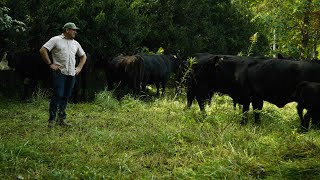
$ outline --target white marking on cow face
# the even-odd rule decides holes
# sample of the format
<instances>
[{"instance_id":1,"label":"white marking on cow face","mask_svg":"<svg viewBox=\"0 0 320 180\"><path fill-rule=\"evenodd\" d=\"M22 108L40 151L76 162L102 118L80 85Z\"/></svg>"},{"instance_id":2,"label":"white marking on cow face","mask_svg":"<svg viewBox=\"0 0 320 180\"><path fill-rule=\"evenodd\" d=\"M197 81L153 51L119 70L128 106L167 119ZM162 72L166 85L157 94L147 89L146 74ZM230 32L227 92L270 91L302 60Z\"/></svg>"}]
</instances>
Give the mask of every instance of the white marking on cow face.
<instances>
[{"instance_id":1,"label":"white marking on cow face","mask_svg":"<svg viewBox=\"0 0 320 180\"><path fill-rule=\"evenodd\" d=\"M0 63L0 70L11 70L11 69L8 65L8 60L6 58L7 53L6 52L2 58L1 62Z\"/></svg>"}]
</instances>

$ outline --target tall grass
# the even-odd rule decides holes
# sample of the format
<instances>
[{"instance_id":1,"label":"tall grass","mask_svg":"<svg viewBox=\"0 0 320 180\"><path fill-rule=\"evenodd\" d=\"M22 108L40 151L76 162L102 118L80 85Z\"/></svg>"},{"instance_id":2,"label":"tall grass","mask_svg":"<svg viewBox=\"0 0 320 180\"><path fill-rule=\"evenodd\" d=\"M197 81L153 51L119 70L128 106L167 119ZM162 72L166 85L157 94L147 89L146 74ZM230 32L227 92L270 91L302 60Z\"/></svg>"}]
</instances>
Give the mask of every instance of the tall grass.
<instances>
[{"instance_id":1,"label":"tall grass","mask_svg":"<svg viewBox=\"0 0 320 180\"><path fill-rule=\"evenodd\" d=\"M185 98L172 98L170 95L145 101L126 96L119 103L110 92L102 92L96 95L96 100L91 103L69 104L67 120L74 125L70 128L55 127L52 131L47 129L48 110L48 98L37 98L27 103L23 103L0 96L0 152L0 179L260 179L320 179L320 139L319 132L314 130L304 133L298 133L299 121L295 109L295 103L291 103L281 109L265 102L262 112L262 125L253 124L253 113L249 112L250 118L248 125L240 126L241 113L239 109L233 110L232 101L229 97L215 95L210 106L206 106L207 115L202 114L195 103L190 109L185 109Z\"/></svg>"}]
</instances>

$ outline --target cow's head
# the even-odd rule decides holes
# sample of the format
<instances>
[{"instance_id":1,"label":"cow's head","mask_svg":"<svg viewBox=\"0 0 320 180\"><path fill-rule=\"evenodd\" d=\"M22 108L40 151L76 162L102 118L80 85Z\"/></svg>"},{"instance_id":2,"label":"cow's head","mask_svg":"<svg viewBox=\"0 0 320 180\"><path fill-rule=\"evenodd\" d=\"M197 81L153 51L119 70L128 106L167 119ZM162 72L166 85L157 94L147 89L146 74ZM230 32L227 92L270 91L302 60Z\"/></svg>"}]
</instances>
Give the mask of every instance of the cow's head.
<instances>
[{"instance_id":1,"label":"cow's head","mask_svg":"<svg viewBox=\"0 0 320 180\"><path fill-rule=\"evenodd\" d=\"M208 76L210 76L210 78L217 79L219 79L222 74L223 74L224 64L225 58L221 56L215 55L211 57L210 58L208 62L208 65L206 66L207 72L210 72Z\"/></svg>"},{"instance_id":2,"label":"cow's head","mask_svg":"<svg viewBox=\"0 0 320 180\"><path fill-rule=\"evenodd\" d=\"M173 63L174 70L175 68L177 70L182 63L183 60L182 59L179 55L174 55L170 54L170 56L169 54L170 58Z\"/></svg>"}]
</instances>

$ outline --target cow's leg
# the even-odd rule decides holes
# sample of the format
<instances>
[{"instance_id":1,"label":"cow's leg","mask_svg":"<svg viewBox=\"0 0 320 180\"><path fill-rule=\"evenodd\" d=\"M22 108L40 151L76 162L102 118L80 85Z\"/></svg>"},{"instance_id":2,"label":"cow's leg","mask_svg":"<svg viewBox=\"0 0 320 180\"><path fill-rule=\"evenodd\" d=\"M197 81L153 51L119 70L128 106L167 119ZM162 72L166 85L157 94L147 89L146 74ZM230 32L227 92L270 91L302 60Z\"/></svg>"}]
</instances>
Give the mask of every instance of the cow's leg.
<instances>
[{"instance_id":1,"label":"cow's leg","mask_svg":"<svg viewBox=\"0 0 320 180\"><path fill-rule=\"evenodd\" d=\"M211 99L213 95L213 93L208 93L207 97L206 98L206 99L208 106L211 106Z\"/></svg>"},{"instance_id":2,"label":"cow's leg","mask_svg":"<svg viewBox=\"0 0 320 180\"><path fill-rule=\"evenodd\" d=\"M235 111L236 109L237 101L236 103L235 99L233 99L233 106Z\"/></svg>"},{"instance_id":3,"label":"cow's leg","mask_svg":"<svg viewBox=\"0 0 320 180\"><path fill-rule=\"evenodd\" d=\"M37 87L38 83L38 81L33 79L30 79L29 90L29 92L28 97L31 98L33 96L39 95L39 89L36 89L41 87Z\"/></svg>"},{"instance_id":4,"label":"cow's leg","mask_svg":"<svg viewBox=\"0 0 320 180\"><path fill-rule=\"evenodd\" d=\"M303 109L304 109L302 105L300 104L298 104L296 108L297 108L297 112L299 116L301 122L302 120L303 122Z\"/></svg>"},{"instance_id":5,"label":"cow's leg","mask_svg":"<svg viewBox=\"0 0 320 180\"><path fill-rule=\"evenodd\" d=\"M114 81L113 83L111 80L107 80L106 84L108 92L109 90L110 92L113 88Z\"/></svg>"},{"instance_id":6,"label":"cow's leg","mask_svg":"<svg viewBox=\"0 0 320 180\"><path fill-rule=\"evenodd\" d=\"M116 91L117 100L121 100L121 99L123 96L123 91L124 87L123 82L120 82L118 85L118 86L115 91Z\"/></svg>"},{"instance_id":7,"label":"cow's leg","mask_svg":"<svg viewBox=\"0 0 320 180\"><path fill-rule=\"evenodd\" d=\"M144 93L146 93L146 84L142 83L141 84L141 89L142 93L146 94Z\"/></svg>"},{"instance_id":8,"label":"cow's leg","mask_svg":"<svg viewBox=\"0 0 320 180\"><path fill-rule=\"evenodd\" d=\"M159 96L160 94L159 90L160 92L159 88L160 90L160 82L156 82L155 85L156 85L157 93L156 95Z\"/></svg>"},{"instance_id":9,"label":"cow's leg","mask_svg":"<svg viewBox=\"0 0 320 180\"><path fill-rule=\"evenodd\" d=\"M206 96L198 96L196 97L200 110L203 112L205 112L205 108L204 108L206 100Z\"/></svg>"},{"instance_id":10,"label":"cow's leg","mask_svg":"<svg viewBox=\"0 0 320 180\"><path fill-rule=\"evenodd\" d=\"M137 94L140 94L141 88L141 79L138 77L137 76L135 83L136 90Z\"/></svg>"},{"instance_id":11,"label":"cow's leg","mask_svg":"<svg viewBox=\"0 0 320 180\"><path fill-rule=\"evenodd\" d=\"M241 124L243 125L247 124L248 120L248 114L250 103L251 102L246 102L248 103L243 103L243 111L241 112L243 112Z\"/></svg>"},{"instance_id":12,"label":"cow's leg","mask_svg":"<svg viewBox=\"0 0 320 180\"><path fill-rule=\"evenodd\" d=\"M133 81L129 80L126 85L125 88L126 86L126 91L124 92L128 92L134 94L135 94L136 90L134 86L134 85Z\"/></svg>"},{"instance_id":13,"label":"cow's leg","mask_svg":"<svg viewBox=\"0 0 320 180\"><path fill-rule=\"evenodd\" d=\"M132 90L132 91L134 95L137 94L137 81L136 83L137 80L136 75L132 75L135 76L131 78L133 79L129 79L128 86L129 84L129 89Z\"/></svg>"},{"instance_id":14,"label":"cow's leg","mask_svg":"<svg viewBox=\"0 0 320 180\"><path fill-rule=\"evenodd\" d=\"M141 82L141 91L144 93L146 93L146 86L147 84L145 79L144 78Z\"/></svg>"},{"instance_id":15,"label":"cow's leg","mask_svg":"<svg viewBox=\"0 0 320 180\"><path fill-rule=\"evenodd\" d=\"M187 108L190 108L194 99L195 99L195 96L193 90L187 89Z\"/></svg>"},{"instance_id":16,"label":"cow's leg","mask_svg":"<svg viewBox=\"0 0 320 180\"><path fill-rule=\"evenodd\" d=\"M305 114L303 119L301 119L301 128L303 131L307 131L309 128L310 118L311 120L311 114L312 112L308 110L306 114Z\"/></svg>"},{"instance_id":17,"label":"cow's leg","mask_svg":"<svg viewBox=\"0 0 320 180\"><path fill-rule=\"evenodd\" d=\"M24 78L23 85L23 91L22 100L26 100L31 97L32 93L31 86L32 83L30 78Z\"/></svg>"},{"instance_id":18,"label":"cow's leg","mask_svg":"<svg viewBox=\"0 0 320 180\"><path fill-rule=\"evenodd\" d=\"M162 83L162 95L164 95L165 94L166 82L162 82L161 85Z\"/></svg>"},{"instance_id":19,"label":"cow's leg","mask_svg":"<svg viewBox=\"0 0 320 180\"><path fill-rule=\"evenodd\" d=\"M259 124L261 123L260 114L261 109L262 111L263 105L263 101L261 100L257 101L252 103L252 104L254 112L255 118L255 123Z\"/></svg>"}]
</instances>

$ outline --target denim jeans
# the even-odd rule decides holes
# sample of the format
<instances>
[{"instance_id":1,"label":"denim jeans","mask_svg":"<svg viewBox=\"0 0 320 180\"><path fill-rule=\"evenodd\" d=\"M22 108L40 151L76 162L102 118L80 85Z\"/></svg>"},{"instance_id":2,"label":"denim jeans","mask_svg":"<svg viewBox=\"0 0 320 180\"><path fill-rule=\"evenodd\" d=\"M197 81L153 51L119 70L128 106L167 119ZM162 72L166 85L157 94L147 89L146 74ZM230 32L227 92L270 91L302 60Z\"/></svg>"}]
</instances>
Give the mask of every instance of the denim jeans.
<instances>
[{"instance_id":1,"label":"denim jeans","mask_svg":"<svg viewBox=\"0 0 320 180\"><path fill-rule=\"evenodd\" d=\"M52 76L53 82L53 87L54 93L51 99L49 107L49 120L54 120L56 117L57 111L58 113L58 118L60 119L64 119L66 118L66 114L65 110L67 105L67 101L70 96L71 96L74 85L76 80L75 76L67 75L65 75L58 71L54 71Z\"/></svg>"}]
</instances>

